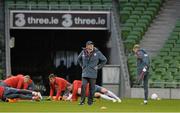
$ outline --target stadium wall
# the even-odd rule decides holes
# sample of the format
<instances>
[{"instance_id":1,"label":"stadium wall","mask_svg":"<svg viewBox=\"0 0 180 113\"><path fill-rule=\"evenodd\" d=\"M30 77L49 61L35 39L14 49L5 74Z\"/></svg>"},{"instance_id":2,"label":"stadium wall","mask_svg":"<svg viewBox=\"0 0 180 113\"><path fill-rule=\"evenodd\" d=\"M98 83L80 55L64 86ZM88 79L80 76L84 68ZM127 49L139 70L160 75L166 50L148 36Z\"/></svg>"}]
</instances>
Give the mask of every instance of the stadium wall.
<instances>
[{"instance_id":1,"label":"stadium wall","mask_svg":"<svg viewBox=\"0 0 180 113\"><path fill-rule=\"evenodd\" d=\"M5 22L4 17L5 14L4 9L5 9L4 6L4 0L0 0L0 79L2 79L4 74L5 74L5 37L4 39L5 34L5 30L4 27L5 29L5 25L4 22L5 24L4 20Z\"/></svg>"},{"instance_id":2,"label":"stadium wall","mask_svg":"<svg viewBox=\"0 0 180 113\"><path fill-rule=\"evenodd\" d=\"M178 94L180 94L180 90L179 89L169 88L149 88L149 96L150 98L152 94L155 93L157 94L159 98L166 99L180 99L180 95ZM131 88L131 98L143 98L144 96L144 92L143 88Z\"/></svg>"}]
</instances>

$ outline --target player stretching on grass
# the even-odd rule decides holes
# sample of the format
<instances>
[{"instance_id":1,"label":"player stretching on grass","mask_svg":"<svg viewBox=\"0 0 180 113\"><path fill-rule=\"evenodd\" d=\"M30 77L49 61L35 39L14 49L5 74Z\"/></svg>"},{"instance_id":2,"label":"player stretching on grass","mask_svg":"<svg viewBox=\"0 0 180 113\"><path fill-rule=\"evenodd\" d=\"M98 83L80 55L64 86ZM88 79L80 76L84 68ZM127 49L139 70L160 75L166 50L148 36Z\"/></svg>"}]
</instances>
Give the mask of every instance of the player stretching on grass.
<instances>
[{"instance_id":1,"label":"player stretching on grass","mask_svg":"<svg viewBox=\"0 0 180 113\"><path fill-rule=\"evenodd\" d=\"M29 90L21 89L12 88L10 87L0 86L0 99L4 101L10 101L10 99L18 99L16 98L20 99L24 99L33 100L40 101L42 98L41 94L38 92L33 91Z\"/></svg>"},{"instance_id":2,"label":"player stretching on grass","mask_svg":"<svg viewBox=\"0 0 180 113\"><path fill-rule=\"evenodd\" d=\"M49 95L48 99L53 99L53 95L56 90L56 93L57 91L55 100L60 100L61 93L66 90L67 85L70 84L67 80L63 79L64 78L57 77L53 74L51 74L49 75L50 89L50 97Z\"/></svg>"},{"instance_id":3,"label":"player stretching on grass","mask_svg":"<svg viewBox=\"0 0 180 113\"><path fill-rule=\"evenodd\" d=\"M18 76L13 76L9 77L6 79L2 81L0 85L3 86L15 88L21 89L25 89L34 90L34 84L32 80L31 80L29 75L24 76L21 74L16 75Z\"/></svg>"},{"instance_id":4,"label":"player stretching on grass","mask_svg":"<svg viewBox=\"0 0 180 113\"><path fill-rule=\"evenodd\" d=\"M94 97L99 98L100 98L100 97L104 99L113 101L114 102L121 102L121 99L114 94L114 93L110 91L105 88L102 87L98 85L95 85L95 92ZM71 93L72 91L72 95L71 100L73 101L77 101L79 95L81 95L81 89L82 81L78 80L75 80L71 86L70 84L67 88ZM86 96L88 96L89 92L88 94L89 89L88 91L89 87L89 84L87 84Z\"/></svg>"},{"instance_id":5,"label":"player stretching on grass","mask_svg":"<svg viewBox=\"0 0 180 113\"><path fill-rule=\"evenodd\" d=\"M149 56L148 55L144 50L140 48L140 46L136 44L135 46L134 44L133 50L135 54L135 55L137 58L137 73L138 71L137 81L139 84L142 80L143 81L144 91L144 104L147 104L148 100L147 102L148 98L148 78L149 72L148 72L150 64Z\"/></svg>"}]
</instances>

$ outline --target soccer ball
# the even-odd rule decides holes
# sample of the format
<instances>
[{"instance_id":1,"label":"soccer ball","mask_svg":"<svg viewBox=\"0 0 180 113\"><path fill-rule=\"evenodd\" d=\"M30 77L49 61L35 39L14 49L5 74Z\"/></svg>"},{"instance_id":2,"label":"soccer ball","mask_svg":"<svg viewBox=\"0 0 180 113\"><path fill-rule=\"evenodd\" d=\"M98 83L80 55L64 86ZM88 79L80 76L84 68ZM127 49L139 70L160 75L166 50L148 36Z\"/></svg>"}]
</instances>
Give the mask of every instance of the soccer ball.
<instances>
[{"instance_id":1,"label":"soccer ball","mask_svg":"<svg viewBox=\"0 0 180 113\"><path fill-rule=\"evenodd\" d=\"M151 96L152 101L153 100L157 100L158 99L158 95L155 93L154 92Z\"/></svg>"}]
</instances>

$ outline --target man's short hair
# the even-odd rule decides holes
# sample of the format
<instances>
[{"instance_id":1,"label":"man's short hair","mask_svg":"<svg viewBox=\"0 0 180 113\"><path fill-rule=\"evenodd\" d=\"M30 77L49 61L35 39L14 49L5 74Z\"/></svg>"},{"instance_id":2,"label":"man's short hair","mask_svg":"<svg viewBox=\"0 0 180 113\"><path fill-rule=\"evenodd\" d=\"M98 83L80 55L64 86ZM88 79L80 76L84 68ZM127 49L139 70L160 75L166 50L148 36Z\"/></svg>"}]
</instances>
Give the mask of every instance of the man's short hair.
<instances>
[{"instance_id":1,"label":"man's short hair","mask_svg":"<svg viewBox=\"0 0 180 113\"><path fill-rule=\"evenodd\" d=\"M53 73L49 75L49 79L52 78L56 77Z\"/></svg>"},{"instance_id":2,"label":"man's short hair","mask_svg":"<svg viewBox=\"0 0 180 113\"><path fill-rule=\"evenodd\" d=\"M29 75L25 75L24 77L30 79L30 76Z\"/></svg>"},{"instance_id":3,"label":"man's short hair","mask_svg":"<svg viewBox=\"0 0 180 113\"><path fill-rule=\"evenodd\" d=\"M139 44L135 44L133 48L133 50L137 48L140 48L140 45Z\"/></svg>"}]
</instances>

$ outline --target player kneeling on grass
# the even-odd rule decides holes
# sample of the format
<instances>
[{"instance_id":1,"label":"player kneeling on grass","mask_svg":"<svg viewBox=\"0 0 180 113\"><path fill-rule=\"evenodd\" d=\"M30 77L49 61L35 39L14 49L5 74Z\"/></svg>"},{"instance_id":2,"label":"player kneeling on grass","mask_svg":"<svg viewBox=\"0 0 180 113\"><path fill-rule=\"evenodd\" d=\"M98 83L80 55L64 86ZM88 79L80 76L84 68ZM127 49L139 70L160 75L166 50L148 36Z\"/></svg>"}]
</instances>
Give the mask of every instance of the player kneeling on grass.
<instances>
[{"instance_id":1,"label":"player kneeling on grass","mask_svg":"<svg viewBox=\"0 0 180 113\"><path fill-rule=\"evenodd\" d=\"M114 102L121 102L121 99L118 97L112 92L108 90L107 89L97 85L95 85L95 92L94 97L97 98L102 98L108 100L110 100ZM71 93L72 91L72 95L69 95L69 97L67 97L67 101L68 99L73 101L77 101L78 97L78 95L79 97L81 93L81 89L82 81L78 80L75 80L71 86L70 84L67 88ZM87 87L86 94L87 97L89 94L88 90L89 86L89 83L86 87Z\"/></svg>"},{"instance_id":2,"label":"player kneeling on grass","mask_svg":"<svg viewBox=\"0 0 180 113\"><path fill-rule=\"evenodd\" d=\"M19 89L8 87L0 86L0 99L4 101L8 101L12 102L13 99L24 99L31 100L40 101L42 98L41 94L39 92L31 91L32 90Z\"/></svg>"},{"instance_id":3,"label":"player kneeling on grass","mask_svg":"<svg viewBox=\"0 0 180 113\"><path fill-rule=\"evenodd\" d=\"M7 78L0 83L1 86L10 87L19 89L23 89L34 90L34 83L31 79L29 75L25 75L25 76L21 74L16 75L18 76L11 76Z\"/></svg>"},{"instance_id":4,"label":"player kneeling on grass","mask_svg":"<svg viewBox=\"0 0 180 113\"><path fill-rule=\"evenodd\" d=\"M57 78L54 74L50 74L49 76L50 88L50 96L46 99L51 100L60 100L61 93L66 90L68 84L71 84L66 80L62 78L58 77ZM53 97L55 90L57 92L56 95L56 96L54 99Z\"/></svg>"}]
</instances>

